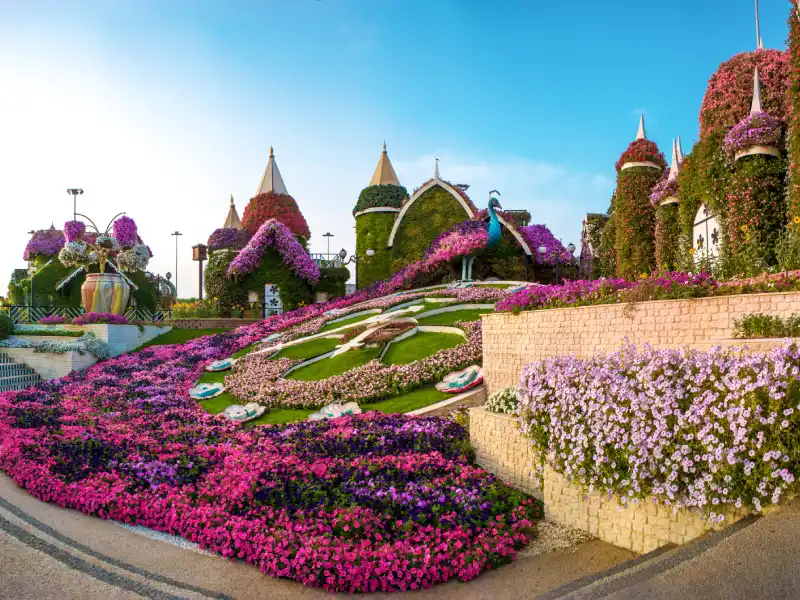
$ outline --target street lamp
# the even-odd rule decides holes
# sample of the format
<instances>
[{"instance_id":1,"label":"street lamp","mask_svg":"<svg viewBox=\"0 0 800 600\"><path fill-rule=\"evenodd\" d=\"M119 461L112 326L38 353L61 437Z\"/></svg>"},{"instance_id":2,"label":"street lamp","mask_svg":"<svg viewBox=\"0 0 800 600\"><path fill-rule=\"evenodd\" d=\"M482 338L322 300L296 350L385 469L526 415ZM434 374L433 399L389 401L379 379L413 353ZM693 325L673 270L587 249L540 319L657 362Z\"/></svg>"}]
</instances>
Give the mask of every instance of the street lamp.
<instances>
[{"instance_id":1,"label":"street lamp","mask_svg":"<svg viewBox=\"0 0 800 600\"><path fill-rule=\"evenodd\" d=\"M193 246L193 260L199 262L199 300L202 301L203 297L203 263L207 258L207 254L208 246L201 244Z\"/></svg>"},{"instance_id":2,"label":"street lamp","mask_svg":"<svg viewBox=\"0 0 800 600\"><path fill-rule=\"evenodd\" d=\"M74 207L73 214L73 221L77 221L77 195L82 195L84 192L84 190L80 188L71 188L66 190L68 194L73 195L73 203Z\"/></svg>"},{"instance_id":3,"label":"street lamp","mask_svg":"<svg viewBox=\"0 0 800 600\"><path fill-rule=\"evenodd\" d=\"M330 241L333 236L335 235L329 232L327 232L322 236L327 238L327 248L326 259L329 260L330 258Z\"/></svg>"},{"instance_id":4,"label":"street lamp","mask_svg":"<svg viewBox=\"0 0 800 600\"><path fill-rule=\"evenodd\" d=\"M175 260L176 258L175 274L176 284L175 282L176 296L176 301L179 296L178 289L178 237L182 235L182 233L176 230L176 231L169 235L175 236L176 244L176 249Z\"/></svg>"}]
</instances>

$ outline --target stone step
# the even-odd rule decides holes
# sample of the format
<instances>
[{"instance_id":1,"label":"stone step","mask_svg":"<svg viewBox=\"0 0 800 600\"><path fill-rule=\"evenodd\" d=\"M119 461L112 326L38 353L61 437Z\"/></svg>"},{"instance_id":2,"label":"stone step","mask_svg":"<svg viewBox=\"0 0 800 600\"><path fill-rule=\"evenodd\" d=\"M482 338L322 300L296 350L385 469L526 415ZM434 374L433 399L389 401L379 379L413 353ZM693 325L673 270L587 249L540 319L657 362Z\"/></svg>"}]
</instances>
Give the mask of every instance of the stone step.
<instances>
[{"instance_id":1,"label":"stone step","mask_svg":"<svg viewBox=\"0 0 800 600\"><path fill-rule=\"evenodd\" d=\"M0 383L0 393L12 391L18 391L27 389L36 383L26 382L24 383L10 384L6 384Z\"/></svg>"},{"instance_id":2,"label":"stone step","mask_svg":"<svg viewBox=\"0 0 800 600\"><path fill-rule=\"evenodd\" d=\"M0 360L0 372L10 371L17 370L33 371L32 369L23 363L19 363L8 361L4 361Z\"/></svg>"}]
</instances>

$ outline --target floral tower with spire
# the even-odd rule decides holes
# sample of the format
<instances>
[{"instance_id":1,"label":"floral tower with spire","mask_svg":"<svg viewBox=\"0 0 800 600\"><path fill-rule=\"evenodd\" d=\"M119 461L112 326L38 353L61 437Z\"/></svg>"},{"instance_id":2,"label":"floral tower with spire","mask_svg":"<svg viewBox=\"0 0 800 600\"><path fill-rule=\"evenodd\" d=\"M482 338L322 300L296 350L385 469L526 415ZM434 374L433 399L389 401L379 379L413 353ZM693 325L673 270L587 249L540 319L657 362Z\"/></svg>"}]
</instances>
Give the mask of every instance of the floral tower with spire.
<instances>
[{"instance_id":1,"label":"floral tower with spire","mask_svg":"<svg viewBox=\"0 0 800 600\"><path fill-rule=\"evenodd\" d=\"M643 114L640 119L636 138L623 153L616 165L618 174L614 208L615 218L615 242L617 275L621 277L636 278L655 269L655 241L654 237L656 208L652 205L650 197L654 187L658 182L666 165L664 157L655 143L647 139Z\"/></svg>"},{"instance_id":2,"label":"floral tower with spire","mask_svg":"<svg viewBox=\"0 0 800 600\"><path fill-rule=\"evenodd\" d=\"M387 278L391 275L391 252L388 246L388 239L396 218L408 196L406 188L401 185L391 162L384 142L380 157L368 186L360 194L353 212L356 223L356 254L359 260L358 279L357 284L359 288Z\"/></svg>"},{"instance_id":3,"label":"floral tower with spire","mask_svg":"<svg viewBox=\"0 0 800 600\"><path fill-rule=\"evenodd\" d=\"M250 235L254 235L265 222L273 218L287 226L292 233L304 243L309 239L310 233L308 225L295 200L288 192L275 159L273 148L271 147L268 161L255 195L246 206L242 221L243 228L248 231Z\"/></svg>"},{"instance_id":4,"label":"floral tower with spire","mask_svg":"<svg viewBox=\"0 0 800 600\"><path fill-rule=\"evenodd\" d=\"M679 257L678 244L680 237L679 212L679 197L678 178L681 160L678 140L673 139L670 169L664 171L661 179L653 189L650 198L652 206L656 208L655 237L655 246L656 268L660 271L670 271L679 269Z\"/></svg>"}]
</instances>

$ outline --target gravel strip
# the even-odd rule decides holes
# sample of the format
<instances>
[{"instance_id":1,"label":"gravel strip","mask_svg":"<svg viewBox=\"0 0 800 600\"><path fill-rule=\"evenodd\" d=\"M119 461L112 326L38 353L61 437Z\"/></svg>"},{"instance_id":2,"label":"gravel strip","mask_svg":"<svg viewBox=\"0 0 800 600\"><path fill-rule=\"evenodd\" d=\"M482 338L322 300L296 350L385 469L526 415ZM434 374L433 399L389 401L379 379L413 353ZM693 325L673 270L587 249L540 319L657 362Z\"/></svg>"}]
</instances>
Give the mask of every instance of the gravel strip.
<instances>
[{"instance_id":1,"label":"gravel strip","mask_svg":"<svg viewBox=\"0 0 800 600\"><path fill-rule=\"evenodd\" d=\"M155 540L173 545L183 549L190 550L208 556L219 556L218 554L201 548L200 546L181 537L154 530L146 527L115 522L115 524L135 533Z\"/></svg>"},{"instance_id":2,"label":"gravel strip","mask_svg":"<svg viewBox=\"0 0 800 600\"><path fill-rule=\"evenodd\" d=\"M547 521L541 520L537 524L537 532L535 540L527 547L519 552L518 556L521 558L534 556L555 550L569 547L594 539L593 536L582 530L577 529Z\"/></svg>"}]
</instances>

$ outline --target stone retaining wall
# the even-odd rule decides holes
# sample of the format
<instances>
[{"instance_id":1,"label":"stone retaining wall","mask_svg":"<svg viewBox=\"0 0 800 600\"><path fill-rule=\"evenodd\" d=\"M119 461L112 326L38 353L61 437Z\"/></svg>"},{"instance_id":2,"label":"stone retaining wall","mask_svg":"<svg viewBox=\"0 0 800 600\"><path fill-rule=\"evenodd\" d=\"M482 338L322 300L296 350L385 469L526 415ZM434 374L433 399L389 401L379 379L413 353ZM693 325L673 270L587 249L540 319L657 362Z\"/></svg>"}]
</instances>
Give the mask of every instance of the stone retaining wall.
<instances>
[{"instance_id":1,"label":"stone retaining wall","mask_svg":"<svg viewBox=\"0 0 800 600\"><path fill-rule=\"evenodd\" d=\"M36 353L33 348L1 348L2 352L8 355L14 362L22 363L35 371L42 379L47 380L63 377L74 371L86 369L96 363L97 359L88 353L81 354L77 352L55 353ZM74 338L67 338L61 337L61 341L69 341Z\"/></svg>"},{"instance_id":2,"label":"stone retaining wall","mask_svg":"<svg viewBox=\"0 0 800 600\"><path fill-rule=\"evenodd\" d=\"M704 518L683 509L675 513L668 507L646 500L623 508L615 496L609 497L586 493L560 476L547 465L537 474L533 472L537 462L530 441L519 432L517 417L487 411L482 408L472 408L470 412L470 436L478 464L507 483L544 501L545 517L549 520L583 530L609 543L641 553L648 552L669 543L683 544L697 537L710 528ZM743 511L728 511L723 525L728 526L748 514Z\"/></svg>"},{"instance_id":3,"label":"stone retaining wall","mask_svg":"<svg viewBox=\"0 0 800 600\"><path fill-rule=\"evenodd\" d=\"M703 348L733 337L734 321L748 314L763 313L785 317L800 312L800 292L788 292L677 300L592 306L572 308L528 311L516 315L512 313L495 313L483 315L484 370L489 393L517 384L524 364L551 356L571 354L584 357L616 351L626 338L638 346L648 343L660 349L685 345ZM745 344L745 340L737 340L736 344Z\"/></svg>"}]
</instances>

